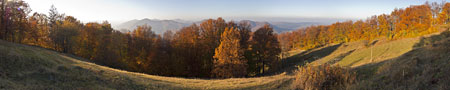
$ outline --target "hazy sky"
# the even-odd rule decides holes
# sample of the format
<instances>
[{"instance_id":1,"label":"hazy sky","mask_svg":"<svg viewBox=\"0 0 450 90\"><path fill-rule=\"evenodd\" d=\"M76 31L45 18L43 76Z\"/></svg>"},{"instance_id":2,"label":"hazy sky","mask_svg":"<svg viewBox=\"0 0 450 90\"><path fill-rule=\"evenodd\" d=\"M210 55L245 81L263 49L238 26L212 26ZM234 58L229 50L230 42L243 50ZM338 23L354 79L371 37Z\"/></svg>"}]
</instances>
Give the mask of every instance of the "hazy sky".
<instances>
[{"instance_id":1,"label":"hazy sky","mask_svg":"<svg viewBox=\"0 0 450 90\"><path fill-rule=\"evenodd\" d=\"M111 22L121 22L136 19L150 18L151 19L174 19L197 20L212 18L222 17L230 19L243 19L247 18L252 19L259 19L264 20L267 18L281 19L279 21L287 20L288 22L292 18L329 18L364 19L370 16L386 13L390 13L395 8L403 8L412 5L422 4L427 0L23 0L29 3L33 11L34 12L45 13L47 14L49 9L52 4L57 7L58 11L75 17L83 22L96 21L103 21L107 20ZM435 1L442 2L442 0L430 0L431 2Z\"/></svg>"}]
</instances>

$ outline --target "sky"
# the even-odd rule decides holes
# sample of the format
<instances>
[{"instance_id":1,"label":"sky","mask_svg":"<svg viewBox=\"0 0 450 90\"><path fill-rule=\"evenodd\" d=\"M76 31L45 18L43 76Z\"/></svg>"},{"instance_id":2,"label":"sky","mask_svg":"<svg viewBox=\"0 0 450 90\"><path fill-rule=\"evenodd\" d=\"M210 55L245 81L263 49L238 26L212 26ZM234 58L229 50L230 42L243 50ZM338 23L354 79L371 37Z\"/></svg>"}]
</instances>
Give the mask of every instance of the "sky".
<instances>
[{"instance_id":1,"label":"sky","mask_svg":"<svg viewBox=\"0 0 450 90\"><path fill-rule=\"evenodd\" d=\"M260 21L277 21L296 22L320 20L343 19L355 20L356 19L364 19L373 15L388 14L396 8L404 8L413 5L419 5L425 3L426 0L23 0L28 2L33 12L43 13L47 14L51 6L54 5L58 10L61 13L75 17L83 22L95 22L108 21L114 24L131 20L147 18L152 19L174 19L193 20L191 21L213 18L222 17L226 19L239 20L246 19ZM431 2L442 2L442 0L428 0Z\"/></svg>"}]
</instances>

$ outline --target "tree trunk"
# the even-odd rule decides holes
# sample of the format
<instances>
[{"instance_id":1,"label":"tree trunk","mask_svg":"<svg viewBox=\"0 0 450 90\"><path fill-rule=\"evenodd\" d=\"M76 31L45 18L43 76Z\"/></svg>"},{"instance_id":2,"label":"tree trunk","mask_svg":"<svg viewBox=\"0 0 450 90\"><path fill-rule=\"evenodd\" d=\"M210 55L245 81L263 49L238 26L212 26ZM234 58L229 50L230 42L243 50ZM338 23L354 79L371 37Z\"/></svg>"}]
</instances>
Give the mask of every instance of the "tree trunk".
<instances>
[{"instance_id":1,"label":"tree trunk","mask_svg":"<svg viewBox=\"0 0 450 90\"><path fill-rule=\"evenodd\" d=\"M373 46L371 46L371 59L370 59L372 63L373 61Z\"/></svg>"},{"instance_id":2,"label":"tree trunk","mask_svg":"<svg viewBox=\"0 0 450 90\"><path fill-rule=\"evenodd\" d=\"M265 63L263 59L262 62L262 73L260 74L264 75L265 71Z\"/></svg>"},{"instance_id":3,"label":"tree trunk","mask_svg":"<svg viewBox=\"0 0 450 90\"><path fill-rule=\"evenodd\" d=\"M0 9L1 7L1 12L0 10L1 14L0 19L1 25L0 26L4 28L0 28L2 29L5 30L0 33L1 34L3 35L0 37L2 39L6 39L6 27L4 19L5 17L4 18L5 14L5 7L4 9L5 4L5 0L1 0L1 4L2 2Z\"/></svg>"}]
</instances>

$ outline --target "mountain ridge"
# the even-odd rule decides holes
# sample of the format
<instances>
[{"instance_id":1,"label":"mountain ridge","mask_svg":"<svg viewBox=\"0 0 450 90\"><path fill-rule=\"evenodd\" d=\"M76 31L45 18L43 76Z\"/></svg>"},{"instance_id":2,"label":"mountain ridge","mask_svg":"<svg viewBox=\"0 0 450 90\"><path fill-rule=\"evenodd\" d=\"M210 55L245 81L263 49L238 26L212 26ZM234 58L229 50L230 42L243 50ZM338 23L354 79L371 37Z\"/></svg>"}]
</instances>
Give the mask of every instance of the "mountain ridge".
<instances>
[{"instance_id":1,"label":"mountain ridge","mask_svg":"<svg viewBox=\"0 0 450 90\"><path fill-rule=\"evenodd\" d=\"M152 27L152 31L153 31L157 34L161 34L165 32L170 30L174 30L176 31L182 28L190 25L195 24L199 25L203 20L199 21L191 21L179 19L169 20L151 19L146 18L142 19L135 19L128 21L125 22L118 25L114 26L114 28L122 32L130 32L137 28L137 26L144 25L148 25ZM280 33L285 32L296 30L300 28L302 28L313 25L322 25L325 23L315 22L274 22L262 21L244 20L236 21L238 22L246 22L250 23L252 30L252 31L256 31L257 29L261 27L265 24L270 24L268 25L272 26L276 33Z\"/></svg>"}]
</instances>

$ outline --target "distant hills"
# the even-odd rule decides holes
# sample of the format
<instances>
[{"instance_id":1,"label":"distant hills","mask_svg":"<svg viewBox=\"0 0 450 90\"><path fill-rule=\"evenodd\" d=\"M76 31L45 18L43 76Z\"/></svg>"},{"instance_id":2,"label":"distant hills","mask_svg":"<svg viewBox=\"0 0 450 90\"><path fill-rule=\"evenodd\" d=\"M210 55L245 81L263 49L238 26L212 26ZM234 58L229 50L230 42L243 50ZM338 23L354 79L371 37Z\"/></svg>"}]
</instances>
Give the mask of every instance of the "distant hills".
<instances>
[{"instance_id":1,"label":"distant hills","mask_svg":"<svg viewBox=\"0 0 450 90\"><path fill-rule=\"evenodd\" d=\"M119 30L122 32L126 32L134 30L137 26L146 24L151 26L153 31L157 34L161 34L165 32L166 31L171 30L175 31L180 29L183 27L188 26L194 23L199 24L202 22L200 21L190 21L178 19L172 20L167 20L149 19L145 19L137 20L133 20L125 22L116 26L114 26L114 28ZM279 33L294 30L305 27L313 25L321 25L324 23L314 22L266 22L258 21L246 20L242 20L238 22L247 22L251 24L252 30L252 31L256 31L259 28L266 24L268 24L272 26L277 33Z\"/></svg>"},{"instance_id":2,"label":"distant hills","mask_svg":"<svg viewBox=\"0 0 450 90\"><path fill-rule=\"evenodd\" d=\"M260 28L266 24L267 24L271 25L274 30L278 33L289 31L296 30L300 28L302 28L313 25L320 25L323 23L315 22L294 22L296 23L292 22L264 22L258 21L244 20L239 21L242 22L247 22L251 24L252 30L253 31L255 31Z\"/></svg>"},{"instance_id":3,"label":"distant hills","mask_svg":"<svg viewBox=\"0 0 450 90\"><path fill-rule=\"evenodd\" d=\"M164 33L165 31L170 30L177 30L185 26L187 26L191 24L189 23L176 21L174 20L166 20L148 19L143 19L141 20L133 20L125 22L114 27L114 28L119 30L122 32L126 32L134 30L137 26L144 25L146 24L151 26L153 31L158 34Z\"/></svg>"}]
</instances>

